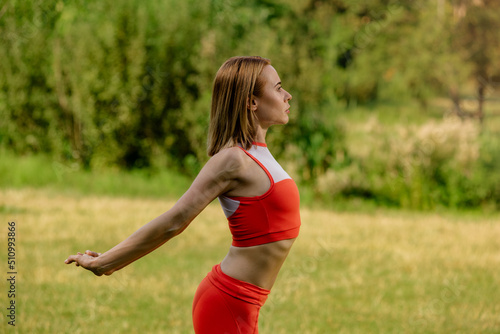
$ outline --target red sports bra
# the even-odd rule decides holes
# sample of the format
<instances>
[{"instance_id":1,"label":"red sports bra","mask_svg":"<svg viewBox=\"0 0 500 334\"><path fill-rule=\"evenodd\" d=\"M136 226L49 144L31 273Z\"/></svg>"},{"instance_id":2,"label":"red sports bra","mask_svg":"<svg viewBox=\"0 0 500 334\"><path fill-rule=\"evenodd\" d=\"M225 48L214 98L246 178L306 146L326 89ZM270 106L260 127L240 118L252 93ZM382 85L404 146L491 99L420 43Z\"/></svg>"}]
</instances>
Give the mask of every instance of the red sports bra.
<instances>
[{"instance_id":1,"label":"red sports bra","mask_svg":"<svg viewBox=\"0 0 500 334\"><path fill-rule=\"evenodd\" d=\"M247 151L239 147L264 170L270 179L271 185L267 192L262 195L253 197L235 197L219 196L219 201L228 220L230 230L233 237L232 246L244 247L253 246L281 240L294 238L298 236L301 223L299 210L300 202L298 189L295 183L272 156L265 143L253 143L252 148Z\"/></svg>"}]
</instances>

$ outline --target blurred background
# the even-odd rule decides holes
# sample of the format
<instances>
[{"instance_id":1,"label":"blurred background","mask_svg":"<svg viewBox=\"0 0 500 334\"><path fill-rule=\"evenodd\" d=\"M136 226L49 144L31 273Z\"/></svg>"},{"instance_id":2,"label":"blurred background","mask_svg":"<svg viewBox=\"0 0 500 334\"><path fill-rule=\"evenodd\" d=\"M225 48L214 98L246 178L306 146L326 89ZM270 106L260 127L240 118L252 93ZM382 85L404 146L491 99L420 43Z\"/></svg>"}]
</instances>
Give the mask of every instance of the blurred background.
<instances>
[{"instance_id":1,"label":"blurred background","mask_svg":"<svg viewBox=\"0 0 500 334\"><path fill-rule=\"evenodd\" d=\"M237 55L259 55L270 59L293 98L289 125L271 128L266 139L271 151L300 186L302 231L259 318L261 333L360 333L500 333L500 243L500 9L499 0L71 0L0 0L0 222L0 240L7 240L7 222L16 222L17 320L15 329L1 313L0 333L192 333L190 310L194 291L208 270L227 253L230 237L220 205L209 205L181 236L115 275L98 278L62 263L67 256L86 249L104 252L175 203L207 160L206 142L213 77L225 59ZM8 305L6 285L0 296L0 307ZM7 264L7 250L0 252L0 263Z\"/></svg>"},{"instance_id":2,"label":"blurred background","mask_svg":"<svg viewBox=\"0 0 500 334\"><path fill-rule=\"evenodd\" d=\"M7 0L0 4L0 162L1 186L57 182L66 184L80 173L138 173L149 180L166 170L181 178L191 179L207 159L206 142L212 83L216 71L227 58L237 55L259 55L270 59L280 75L285 88L293 95L290 124L271 129L268 144L279 160L301 184L304 203L318 202L330 206L370 205L423 210L454 208L495 211L500 207L500 6L497 0L376 0L372 1L342 0L206 0L116 0L112 1L80 0ZM22 174L26 159L31 159L26 174Z\"/></svg>"}]
</instances>

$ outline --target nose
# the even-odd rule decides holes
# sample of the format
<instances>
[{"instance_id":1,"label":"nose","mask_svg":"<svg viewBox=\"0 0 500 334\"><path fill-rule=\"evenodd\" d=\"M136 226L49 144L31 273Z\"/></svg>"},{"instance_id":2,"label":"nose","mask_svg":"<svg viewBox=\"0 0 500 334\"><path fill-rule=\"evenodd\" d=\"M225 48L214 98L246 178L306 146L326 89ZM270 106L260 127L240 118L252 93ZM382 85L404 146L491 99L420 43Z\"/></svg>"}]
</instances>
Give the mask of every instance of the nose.
<instances>
[{"instance_id":1,"label":"nose","mask_svg":"<svg viewBox=\"0 0 500 334\"><path fill-rule=\"evenodd\" d=\"M292 95L287 91L286 90L287 95L286 93L286 101L288 101L292 99Z\"/></svg>"}]
</instances>

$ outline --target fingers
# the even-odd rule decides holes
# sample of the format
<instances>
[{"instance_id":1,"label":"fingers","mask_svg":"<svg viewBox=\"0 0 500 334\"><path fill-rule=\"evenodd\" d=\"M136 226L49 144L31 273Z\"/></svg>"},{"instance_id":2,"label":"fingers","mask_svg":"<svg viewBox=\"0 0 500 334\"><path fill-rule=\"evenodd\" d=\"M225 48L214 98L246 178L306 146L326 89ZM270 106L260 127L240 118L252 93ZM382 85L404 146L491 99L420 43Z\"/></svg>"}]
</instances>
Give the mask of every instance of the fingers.
<instances>
[{"instance_id":1,"label":"fingers","mask_svg":"<svg viewBox=\"0 0 500 334\"><path fill-rule=\"evenodd\" d=\"M101 253L94 252L89 250L86 250L85 254L86 254L93 257L97 257L101 255Z\"/></svg>"},{"instance_id":2,"label":"fingers","mask_svg":"<svg viewBox=\"0 0 500 334\"><path fill-rule=\"evenodd\" d=\"M70 264L74 262L75 262L76 266L80 266L80 265L78 261L81 256L83 256L84 255L80 252L76 252L78 253L75 255L71 255L64 261L66 264Z\"/></svg>"},{"instance_id":3,"label":"fingers","mask_svg":"<svg viewBox=\"0 0 500 334\"><path fill-rule=\"evenodd\" d=\"M92 271L95 275L100 276L104 274L94 265L97 257L98 257L102 254L88 250L87 249L83 255L80 251L75 255L71 255L65 260L65 264L70 264L74 262L76 266L80 266L85 269ZM112 273L106 274L108 275Z\"/></svg>"},{"instance_id":4,"label":"fingers","mask_svg":"<svg viewBox=\"0 0 500 334\"><path fill-rule=\"evenodd\" d=\"M80 253L82 252L78 252L76 253L78 254L69 256L64 262L67 264L69 264L75 262L77 266L79 266L78 259L82 256L87 255L93 257L97 257L101 255L101 253L93 252L95 251L86 250L84 254Z\"/></svg>"},{"instance_id":5,"label":"fingers","mask_svg":"<svg viewBox=\"0 0 500 334\"><path fill-rule=\"evenodd\" d=\"M74 255L70 255L65 261L66 264L69 264L76 261L76 259Z\"/></svg>"},{"instance_id":6,"label":"fingers","mask_svg":"<svg viewBox=\"0 0 500 334\"><path fill-rule=\"evenodd\" d=\"M70 264L74 262L76 267L80 267L81 265L78 261L77 259L69 259L69 258L65 260L65 264Z\"/></svg>"}]
</instances>

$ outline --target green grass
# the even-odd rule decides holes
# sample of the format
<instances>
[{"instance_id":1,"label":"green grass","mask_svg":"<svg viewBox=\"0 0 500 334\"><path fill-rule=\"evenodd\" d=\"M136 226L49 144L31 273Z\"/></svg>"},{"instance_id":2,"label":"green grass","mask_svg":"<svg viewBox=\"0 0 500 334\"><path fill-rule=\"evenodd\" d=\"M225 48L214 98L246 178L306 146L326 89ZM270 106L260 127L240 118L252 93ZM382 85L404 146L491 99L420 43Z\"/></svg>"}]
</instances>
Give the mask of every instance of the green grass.
<instances>
[{"instance_id":1,"label":"green grass","mask_svg":"<svg viewBox=\"0 0 500 334\"><path fill-rule=\"evenodd\" d=\"M190 178L170 170L155 171L151 170L141 170L125 171L111 168L95 169L91 171L84 170L76 164L63 163L41 154L33 155L17 156L5 150L0 150L0 187L21 188L25 187L42 188L57 192L85 194L96 194L116 196L160 198L171 197L179 197L190 185Z\"/></svg>"},{"instance_id":2,"label":"green grass","mask_svg":"<svg viewBox=\"0 0 500 334\"><path fill-rule=\"evenodd\" d=\"M100 170L96 169L91 171L82 169L76 164L68 164L62 163L46 155L36 154L22 156L16 155L8 151L0 149L0 188L13 188L18 189L27 188L44 189L51 192L68 194L121 196L137 198L166 198L175 199L180 197L189 187L193 179L176 171L166 169L161 171L148 169L126 171L118 169L104 168ZM301 185L301 201L310 206L317 201L314 191L310 185ZM13 209L0 206L0 212Z\"/></svg>"},{"instance_id":3,"label":"green grass","mask_svg":"<svg viewBox=\"0 0 500 334\"><path fill-rule=\"evenodd\" d=\"M222 260L230 244L230 237L222 210L216 203L209 206L184 233L145 258L108 277L98 277L73 266L64 266L63 261L70 254L88 249L106 251L149 220L167 210L189 186L191 179L167 170L126 172L109 169L86 171L41 155L18 157L0 150L0 239L6 241L7 221L17 221L18 262L17 327L11 329L2 311L0 333L191 333L191 303L197 285L214 264ZM383 209L360 199L329 205L343 211L333 211L309 206L315 199L313 190L300 188L304 203L301 233L260 316L260 333L500 333L500 273L497 269L500 264L500 216L498 212L448 211L421 213L391 209ZM379 109L376 116L387 124L398 114L395 106L384 116ZM360 124L368 111L357 111L351 115L355 124ZM0 308L7 304L6 291L0 291ZM6 273L6 251L1 251L0 260Z\"/></svg>"},{"instance_id":4,"label":"green grass","mask_svg":"<svg viewBox=\"0 0 500 334\"><path fill-rule=\"evenodd\" d=\"M303 208L301 232L260 315L260 333L496 333L500 331L499 245L500 220L498 215L416 213L401 211L373 210L369 212L338 212ZM191 303L196 287L212 266L222 260L230 244L230 237L222 210L216 203L209 206L184 233L146 257L109 277L95 277L90 272L62 263L68 255L88 249L103 252L123 239L143 224L169 208L174 202L164 199L59 193L45 189L3 189L0 193L0 238L6 241L7 221L15 221L17 226L18 293L16 297L18 319L16 329L8 328L3 316L0 333L191 333ZM3 290L0 294L0 307L7 304L7 294ZM0 257L5 272L6 252L2 250Z\"/></svg>"}]
</instances>

